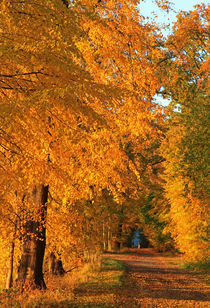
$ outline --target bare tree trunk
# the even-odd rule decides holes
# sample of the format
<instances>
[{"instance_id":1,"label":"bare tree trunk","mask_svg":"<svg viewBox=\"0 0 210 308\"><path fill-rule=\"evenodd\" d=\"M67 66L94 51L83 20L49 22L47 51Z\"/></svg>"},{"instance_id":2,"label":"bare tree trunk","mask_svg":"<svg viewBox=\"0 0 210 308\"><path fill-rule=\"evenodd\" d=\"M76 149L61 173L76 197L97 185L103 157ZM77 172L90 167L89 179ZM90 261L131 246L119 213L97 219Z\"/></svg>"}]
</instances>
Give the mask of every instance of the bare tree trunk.
<instances>
[{"instance_id":1,"label":"bare tree trunk","mask_svg":"<svg viewBox=\"0 0 210 308\"><path fill-rule=\"evenodd\" d=\"M110 229L110 227L108 227L108 237L107 235L108 239L108 251L111 251L112 249L112 235Z\"/></svg>"},{"instance_id":2,"label":"bare tree trunk","mask_svg":"<svg viewBox=\"0 0 210 308\"><path fill-rule=\"evenodd\" d=\"M34 187L32 191L32 199L36 209L37 218L29 215L26 223L24 226L24 231L25 233L23 241L23 250L18 270L17 284L22 288L28 287L31 288L46 288L43 275L43 265L44 255L46 243L46 229L45 225L46 221L47 208L46 204L48 196L48 186L43 186L45 185L41 184Z\"/></svg>"},{"instance_id":3,"label":"bare tree trunk","mask_svg":"<svg viewBox=\"0 0 210 308\"><path fill-rule=\"evenodd\" d=\"M8 289L12 287L13 281L13 264L14 256L15 240L15 236L14 234L13 239L10 246L9 259L9 268L7 276L6 285L6 289ZM16 234L16 231L15 232Z\"/></svg>"},{"instance_id":4,"label":"bare tree trunk","mask_svg":"<svg viewBox=\"0 0 210 308\"><path fill-rule=\"evenodd\" d=\"M17 217L14 222L14 229L11 243L10 243L9 260L9 267L7 277L6 284L5 288L8 289L12 287L13 283L13 276L14 260L15 242L17 230L17 226L18 220Z\"/></svg>"},{"instance_id":5,"label":"bare tree trunk","mask_svg":"<svg viewBox=\"0 0 210 308\"><path fill-rule=\"evenodd\" d=\"M55 271L55 275L63 276L66 272L65 271L63 267L63 264L61 259L57 259L56 262Z\"/></svg>"},{"instance_id":6,"label":"bare tree trunk","mask_svg":"<svg viewBox=\"0 0 210 308\"><path fill-rule=\"evenodd\" d=\"M117 227L117 231L115 230L114 234L111 234L110 242L111 244L110 243L111 247L111 250L119 250L121 246L121 240L122 228L122 224L118 224Z\"/></svg>"},{"instance_id":7,"label":"bare tree trunk","mask_svg":"<svg viewBox=\"0 0 210 308\"><path fill-rule=\"evenodd\" d=\"M117 240L112 240L111 245L113 250L119 250L120 248L120 242Z\"/></svg>"},{"instance_id":8,"label":"bare tree trunk","mask_svg":"<svg viewBox=\"0 0 210 308\"><path fill-rule=\"evenodd\" d=\"M107 246L106 243L105 228L105 226L103 221L103 249L105 252L107 247L105 246Z\"/></svg>"},{"instance_id":9,"label":"bare tree trunk","mask_svg":"<svg viewBox=\"0 0 210 308\"><path fill-rule=\"evenodd\" d=\"M120 222L118 232L119 244L119 248L122 249L124 245L122 236L123 230L123 224L121 223Z\"/></svg>"},{"instance_id":10,"label":"bare tree trunk","mask_svg":"<svg viewBox=\"0 0 210 308\"><path fill-rule=\"evenodd\" d=\"M49 259L49 273L53 275L56 275L63 276L66 272L63 267L63 265L62 260L57 258L53 252L51 252Z\"/></svg>"}]
</instances>

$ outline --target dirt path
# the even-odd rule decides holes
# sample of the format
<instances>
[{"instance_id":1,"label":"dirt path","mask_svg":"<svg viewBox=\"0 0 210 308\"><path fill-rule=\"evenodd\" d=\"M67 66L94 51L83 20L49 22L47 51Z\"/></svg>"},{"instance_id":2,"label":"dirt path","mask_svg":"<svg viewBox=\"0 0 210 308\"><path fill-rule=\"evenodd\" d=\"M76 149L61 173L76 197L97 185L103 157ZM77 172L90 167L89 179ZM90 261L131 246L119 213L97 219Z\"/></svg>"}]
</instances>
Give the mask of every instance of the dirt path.
<instances>
[{"instance_id":1,"label":"dirt path","mask_svg":"<svg viewBox=\"0 0 210 308\"><path fill-rule=\"evenodd\" d=\"M111 254L107 256L120 261L126 265L127 269L123 282L123 286L116 297L116 301L120 305L117 307L130 308L138 307L147 308L157 308L161 307L165 308L170 307L170 308L179 307L185 308L189 307L206 308L210 307L210 297L208 285L203 280L201 275L178 268L178 264L180 259L172 257L164 257L157 253L152 249L143 249L135 250L134 248L130 254Z\"/></svg>"}]
</instances>

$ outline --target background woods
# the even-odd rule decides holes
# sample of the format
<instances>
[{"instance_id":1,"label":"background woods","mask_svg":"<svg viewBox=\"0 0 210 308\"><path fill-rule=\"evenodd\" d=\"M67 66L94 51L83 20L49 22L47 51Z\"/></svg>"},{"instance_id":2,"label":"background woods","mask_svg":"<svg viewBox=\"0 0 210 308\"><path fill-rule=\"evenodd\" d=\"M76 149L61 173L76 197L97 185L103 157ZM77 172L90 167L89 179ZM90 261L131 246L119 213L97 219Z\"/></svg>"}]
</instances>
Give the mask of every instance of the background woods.
<instances>
[{"instance_id":1,"label":"background woods","mask_svg":"<svg viewBox=\"0 0 210 308\"><path fill-rule=\"evenodd\" d=\"M178 15L172 34L165 39L155 22L145 21L138 9L138 1L68 1L56 0L14 1L2 0L0 4L0 171L0 245L3 283L7 280L7 288L11 287L15 270L15 283L22 286L46 287L43 274L44 255L55 257L57 261L75 264L90 257L91 253L127 245L132 230L142 227L152 245L161 250L175 247L193 260L207 258L207 150L207 83L208 65L207 50L208 42L207 19L207 6L197 6L192 12L184 12ZM161 107L155 100L157 94L169 98L171 102L168 108ZM156 1L162 9L169 10L168 1Z\"/></svg>"}]
</instances>

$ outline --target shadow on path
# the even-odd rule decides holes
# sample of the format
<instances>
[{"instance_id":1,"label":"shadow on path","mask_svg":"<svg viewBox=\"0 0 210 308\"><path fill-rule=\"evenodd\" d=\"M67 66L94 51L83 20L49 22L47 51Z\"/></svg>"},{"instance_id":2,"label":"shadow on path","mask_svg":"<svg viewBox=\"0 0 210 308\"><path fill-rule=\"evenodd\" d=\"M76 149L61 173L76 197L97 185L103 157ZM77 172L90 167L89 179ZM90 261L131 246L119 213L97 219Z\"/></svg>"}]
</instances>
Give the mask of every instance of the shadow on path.
<instances>
[{"instance_id":1,"label":"shadow on path","mask_svg":"<svg viewBox=\"0 0 210 308\"><path fill-rule=\"evenodd\" d=\"M124 287L118 295L117 298L120 307L132 308L137 307L171 307L169 308L178 307L206 307L210 307L210 294L207 286L202 279L201 275L178 268L176 264L177 258L170 257L165 257L151 249L139 249L138 253L134 251L126 255L124 254L120 254L110 255L111 258L119 261L126 265L127 269L127 272L123 280Z\"/></svg>"}]
</instances>

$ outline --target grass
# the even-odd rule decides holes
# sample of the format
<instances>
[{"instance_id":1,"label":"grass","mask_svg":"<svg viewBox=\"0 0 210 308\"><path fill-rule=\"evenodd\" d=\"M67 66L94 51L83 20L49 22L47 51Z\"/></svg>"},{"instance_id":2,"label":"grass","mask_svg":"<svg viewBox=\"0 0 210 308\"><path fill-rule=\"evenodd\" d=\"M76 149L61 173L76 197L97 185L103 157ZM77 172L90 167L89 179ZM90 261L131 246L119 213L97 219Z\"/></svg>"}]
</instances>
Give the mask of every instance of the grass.
<instances>
[{"instance_id":1,"label":"grass","mask_svg":"<svg viewBox=\"0 0 210 308\"><path fill-rule=\"evenodd\" d=\"M208 274L210 273L210 262L208 261L198 261L196 262L188 262L184 263L183 267L185 268L183 269L191 270L200 271L205 273Z\"/></svg>"},{"instance_id":2,"label":"grass","mask_svg":"<svg viewBox=\"0 0 210 308\"><path fill-rule=\"evenodd\" d=\"M79 305L78 307L115 307L115 300L116 294L118 290L122 285L122 278L124 271L124 266L117 261L104 258L99 271L93 272L90 278L87 282L81 283L75 290L75 296Z\"/></svg>"},{"instance_id":3,"label":"grass","mask_svg":"<svg viewBox=\"0 0 210 308\"><path fill-rule=\"evenodd\" d=\"M16 307L27 308L50 307L48 308L65 307L117 307L115 299L118 291L122 284L122 277L124 273L124 266L117 261L105 258L94 263L85 264L78 270L67 274L63 277L46 277L46 281L48 289L43 291L37 290L26 292L21 294L18 290L13 289L9 290L2 290L0 293L0 307Z\"/></svg>"}]
</instances>

